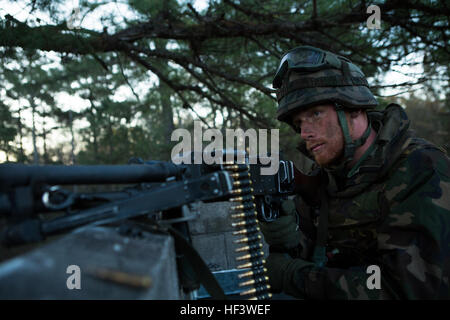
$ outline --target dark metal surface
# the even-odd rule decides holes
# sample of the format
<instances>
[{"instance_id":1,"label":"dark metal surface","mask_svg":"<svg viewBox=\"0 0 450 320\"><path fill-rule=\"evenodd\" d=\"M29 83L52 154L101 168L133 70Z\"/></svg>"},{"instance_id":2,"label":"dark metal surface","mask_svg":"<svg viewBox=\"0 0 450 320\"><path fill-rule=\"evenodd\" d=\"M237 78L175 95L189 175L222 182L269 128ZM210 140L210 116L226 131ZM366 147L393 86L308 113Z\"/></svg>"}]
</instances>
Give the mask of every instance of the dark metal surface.
<instances>
[{"instance_id":1,"label":"dark metal surface","mask_svg":"<svg viewBox=\"0 0 450 320\"><path fill-rule=\"evenodd\" d=\"M166 178L179 175L184 169L169 162L154 161L150 164L140 165L79 165L75 166L55 165L44 165L0 164L0 189L9 187L26 186L35 183L44 182L47 184L96 184L150 182L165 181Z\"/></svg>"},{"instance_id":2,"label":"dark metal surface","mask_svg":"<svg viewBox=\"0 0 450 320\"><path fill-rule=\"evenodd\" d=\"M48 221L28 220L10 226L0 233L0 241L7 244L20 244L29 241L40 241L44 235L56 234L69 229L92 223L97 223L114 222L163 210L167 210L173 208L197 201L206 200L213 200L219 197L228 195L232 189L232 181L227 172L219 171L201 177L166 183L162 183L159 187L149 191L143 191L127 199L120 200L53 219Z\"/></svg>"}]
</instances>

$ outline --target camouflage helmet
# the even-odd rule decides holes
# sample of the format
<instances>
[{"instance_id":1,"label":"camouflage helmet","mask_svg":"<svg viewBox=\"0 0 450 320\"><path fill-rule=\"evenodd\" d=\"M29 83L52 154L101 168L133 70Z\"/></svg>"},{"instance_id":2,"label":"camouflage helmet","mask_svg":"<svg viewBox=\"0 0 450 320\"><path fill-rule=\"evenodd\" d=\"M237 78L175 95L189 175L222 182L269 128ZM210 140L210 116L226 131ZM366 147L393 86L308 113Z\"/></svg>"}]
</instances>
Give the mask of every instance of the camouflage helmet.
<instances>
[{"instance_id":1,"label":"camouflage helmet","mask_svg":"<svg viewBox=\"0 0 450 320\"><path fill-rule=\"evenodd\" d=\"M344 108L367 109L376 107L378 103L369 88L363 72L347 58L310 46L301 46L293 49L284 54L282 58L273 81L273 87L277 89L278 110L277 111L277 119L291 125L292 115L296 112L323 103L334 103Z\"/></svg>"}]
</instances>

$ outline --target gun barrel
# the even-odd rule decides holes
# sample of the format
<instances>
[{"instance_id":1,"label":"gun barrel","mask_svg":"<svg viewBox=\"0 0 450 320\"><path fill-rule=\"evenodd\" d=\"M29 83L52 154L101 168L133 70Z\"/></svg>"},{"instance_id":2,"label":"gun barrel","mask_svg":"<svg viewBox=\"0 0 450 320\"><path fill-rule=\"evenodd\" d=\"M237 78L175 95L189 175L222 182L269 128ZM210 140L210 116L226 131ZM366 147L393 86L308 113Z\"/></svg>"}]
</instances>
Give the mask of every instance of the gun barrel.
<instances>
[{"instance_id":1,"label":"gun barrel","mask_svg":"<svg viewBox=\"0 0 450 320\"><path fill-rule=\"evenodd\" d=\"M167 162L160 161L149 164L111 165L78 165L74 166L58 165L35 165L13 164L0 164L0 188L24 186L34 183L44 182L48 184L62 185L75 184L97 184L120 183L159 182L164 182L167 178L180 175L183 171L183 167Z\"/></svg>"}]
</instances>

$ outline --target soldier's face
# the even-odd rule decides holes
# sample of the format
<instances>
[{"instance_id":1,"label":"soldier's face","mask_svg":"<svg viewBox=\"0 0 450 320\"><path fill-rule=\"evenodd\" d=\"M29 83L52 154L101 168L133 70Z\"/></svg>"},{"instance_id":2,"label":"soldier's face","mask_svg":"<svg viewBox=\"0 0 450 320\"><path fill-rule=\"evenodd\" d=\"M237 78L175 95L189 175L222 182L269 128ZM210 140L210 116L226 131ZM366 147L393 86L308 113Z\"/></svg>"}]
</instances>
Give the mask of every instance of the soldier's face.
<instances>
[{"instance_id":1,"label":"soldier's face","mask_svg":"<svg viewBox=\"0 0 450 320\"><path fill-rule=\"evenodd\" d=\"M302 111L294 115L293 119L293 123L301 132L301 137L305 140L307 149L311 154L320 166L325 167L338 162L343 154L344 144L344 139L342 130L339 124L337 113L332 105L319 105Z\"/></svg>"}]
</instances>

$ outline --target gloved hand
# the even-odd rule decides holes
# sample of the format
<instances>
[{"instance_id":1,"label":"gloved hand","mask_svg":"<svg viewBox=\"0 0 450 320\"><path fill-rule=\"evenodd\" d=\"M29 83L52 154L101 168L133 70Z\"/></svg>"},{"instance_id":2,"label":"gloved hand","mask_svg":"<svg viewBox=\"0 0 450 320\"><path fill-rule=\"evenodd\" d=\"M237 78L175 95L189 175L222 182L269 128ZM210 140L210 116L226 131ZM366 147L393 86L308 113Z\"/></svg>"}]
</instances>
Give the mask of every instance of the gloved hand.
<instances>
[{"instance_id":1,"label":"gloved hand","mask_svg":"<svg viewBox=\"0 0 450 320\"><path fill-rule=\"evenodd\" d=\"M265 265L267 269L267 275L269 278L269 283L271 287L271 293L280 293L283 288L284 277L287 266L293 259L289 255L282 253L270 253L266 261Z\"/></svg>"},{"instance_id":2,"label":"gloved hand","mask_svg":"<svg viewBox=\"0 0 450 320\"><path fill-rule=\"evenodd\" d=\"M277 220L270 222L266 222L260 221L259 224L265 240L270 247L273 248L281 249L281 251L286 251L290 249L295 248L300 245L300 232L298 229L295 204L293 200L284 200L281 205L280 216Z\"/></svg>"},{"instance_id":3,"label":"gloved hand","mask_svg":"<svg viewBox=\"0 0 450 320\"><path fill-rule=\"evenodd\" d=\"M280 293L281 291L298 298L305 298L305 286L304 273L301 271L314 267L313 263L300 259L293 259L287 254L274 252L276 253L270 253L266 261L265 265L267 269L267 275L268 275L272 293Z\"/></svg>"}]
</instances>

